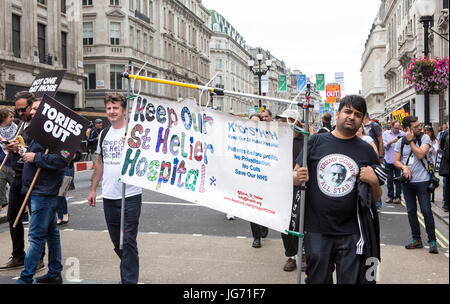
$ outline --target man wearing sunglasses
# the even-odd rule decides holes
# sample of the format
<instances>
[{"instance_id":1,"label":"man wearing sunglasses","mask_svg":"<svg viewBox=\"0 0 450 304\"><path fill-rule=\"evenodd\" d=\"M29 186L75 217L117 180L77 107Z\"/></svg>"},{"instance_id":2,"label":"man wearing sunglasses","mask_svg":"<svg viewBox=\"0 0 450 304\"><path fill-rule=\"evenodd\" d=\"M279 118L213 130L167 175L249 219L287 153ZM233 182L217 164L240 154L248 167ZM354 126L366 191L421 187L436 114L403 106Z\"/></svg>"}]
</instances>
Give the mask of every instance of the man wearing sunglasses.
<instances>
[{"instance_id":1,"label":"man wearing sunglasses","mask_svg":"<svg viewBox=\"0 0 450 304\"><path fill-rule=\"evenodd\" d=\"M22 268L24 265L25 252L24 231L24 227L20 219L14 229L13 225L22 205L22 204L26 196L21 194L22 182L22 174L24 162L20 153L19 152L19 142L15 139L10 141L10 144L4 146L13 155L12 164L15 174L14 179L9 192L9 202L7 214L7 221L9 222L11 239L12 241L12 255L8 262L0 266L1 270L9 269ZM32 118L31 113L31 106L36 97L31 93L26 91L22 91L15 94L15 111L20 120L25 123L25 125L20 135L23 137L24 141L27 146L30 144L31 140L28 135L28 127ZM43 251L42 256L37 268L38 270L44 267L43 258L45 251Z\"/></svg>"}]
</instances>

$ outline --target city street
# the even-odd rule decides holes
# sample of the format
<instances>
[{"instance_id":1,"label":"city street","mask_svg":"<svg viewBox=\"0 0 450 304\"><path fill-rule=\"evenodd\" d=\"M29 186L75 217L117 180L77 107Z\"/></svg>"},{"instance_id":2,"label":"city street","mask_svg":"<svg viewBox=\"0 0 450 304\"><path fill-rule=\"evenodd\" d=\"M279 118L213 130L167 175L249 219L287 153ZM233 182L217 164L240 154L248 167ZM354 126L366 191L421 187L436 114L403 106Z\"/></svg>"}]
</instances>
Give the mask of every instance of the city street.
<instances>
[{"instance_id":1,"label":"city street","mask_svg":"<svg viewBox=\"0 0 450 304\"><path fill-rule=\"evenodd\" d=\"M140 282L147 283L296 283L297 272L287 273L282 270L285 260L280 233L271 230L261 249L251 248L252 237L249 223L243 219L227 220L224 214L195 204L144 189L142 211L138 238L141 260L141 269ZM97 201L97 208L90 207L87 203L87 199L92 171L83 171L76 174L75 183L76 189L68 193L70 219L69 224L60 227L61 232L65 281L75 283L117 283L120 279L118 266L119 262L112 249L104 218L101 197ZM409 241L410 235L405 207L401 205L384 205L380 214L382 253L379 283L449 283L448 224L435 216L440 254L431 256L426 248L410 251L404 249L404 245ZM0 243L5 244L0 247L0 261L6 261L10 253L10 244L8 224L0 224ZM20 274L20 270L0 271L0 283L14 283L13 279ZM79 263L79 277L73 279L72 261ZM422 236L426 241L426 233L422 226ZM214 261L215 269L209 268ZM99 196L102 189L98 189Z\"/></svg>"}]
</instances>

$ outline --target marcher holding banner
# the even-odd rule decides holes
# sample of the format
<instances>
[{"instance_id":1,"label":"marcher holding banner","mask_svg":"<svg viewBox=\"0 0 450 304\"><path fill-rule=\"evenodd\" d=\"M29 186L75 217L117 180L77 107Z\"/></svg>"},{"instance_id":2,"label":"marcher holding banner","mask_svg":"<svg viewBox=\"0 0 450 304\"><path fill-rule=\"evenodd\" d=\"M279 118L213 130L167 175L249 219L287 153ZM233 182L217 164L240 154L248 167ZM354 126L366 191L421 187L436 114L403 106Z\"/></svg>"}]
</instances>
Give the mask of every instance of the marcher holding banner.
<instances>
[{"instance_id":1,"label":"marcher holding banner","mask_svg":"<svg viewBox=\"0 0 450 304\"><path fill-rule=\"evenodd\" d=\"M28 236L30 245L25 257L24 268L16 284L31 284L47 240L49 255L48 274L35 279L37 283L62 283L61 273L63 269L61 262L61 252L60 235L56 223L56 212L59 206L59 201L57 197L64 175L64 168L68 165L60 154L52 153L48 154L46 148L39 144L36 140L32 140L26 153L23 154L24 165L22 179L22 194L25 196L31 187L30 204L31 218ZM40 100L35 100L32 105L31 116L34 117L41 102ZM35 174L40 170L40 175Z\"/></svg>"},{"instance_id":2,"label":"marcher holding banner","mask_svg":"<svg viewBox=\"0 0 450 304\"><path fill-rule=\"evenodd\" d=\"M357 130L361 127L367 108L365 100L361 97L356 95L350 95L342 98L337 115L336 129L329 133L313 135L308 141L307 162L307 167L302 167L303 157L303 150L298 157L296 166L294 170L294 184L299 185L306 181L305 216L305 237L304 241L307 266L305 283L326 284L332 283L332 272L336 265L337 283L355 284L370 281L374 283L376 278L372 278L365 273L367 261L372 262L371 267L379 257L379 239L378 218L374 203L379 200L382 194L377 176L372 167L379 164L378 158L372 147L356 136Z\"/></svg>"},{"instance_id":3,"label":"marcher holding banner","mask_svg":"<svg viewBox=\"0 0 450 304\"><path fill-rule=\"evenodd\" d=\"M18 214L25 197L21 192L22 186L22 174L24 162L20 153L24 147L15 139L10 141L10 144L5 145L6 150L13 156L12 163L12 167L14 170L14 179L9 192L9 202L7 214L7 218L10 228L10 232L12 243L12 253L9 261L0 267L0 269L11 269L19 267L23 267L24 263L25 253L24 226L20 220L14 228L14 222ZM19 135L22 137L26 146L30 145L31 139L28 135L30 130L29 125L32 118L31 113L31 106L35 98L33 94L26 91L20 91L15 96L15 110L18 116L25 125ZM43 258L45 254L45 250L42 253L41 259L37 268L40 269L44 267Z\"/></svg>"},{"instance_id":4,"label":"marcher holding banner","mask_svg":"<svg viewBox=\"0 0 450 304\"><path fill-rule=\"evenodd\" d=\"M114 250L120 259L120 264L121 282L124 284L137 284L139 276L139 258L137 244L137 239L139 220L142 203L142 189L138 187L126 184L125 201L125 219L123 235L123 250L120 250L120 227L122 192L122 183L118 181L120 176L121 170L120 163L124 146L125 130L127 122L125 118L127 109L126 100L124 96L120 94L109 94L104 99L107 115L112 127L102 130L97 148L97 154L101 154L97 159L93 175L91 189L88 199L90 206L95 207L96 201L96 189L103 176L102 186L103 204L105 217L110 237L114 245Z\"/></svg>"}]
</instances>

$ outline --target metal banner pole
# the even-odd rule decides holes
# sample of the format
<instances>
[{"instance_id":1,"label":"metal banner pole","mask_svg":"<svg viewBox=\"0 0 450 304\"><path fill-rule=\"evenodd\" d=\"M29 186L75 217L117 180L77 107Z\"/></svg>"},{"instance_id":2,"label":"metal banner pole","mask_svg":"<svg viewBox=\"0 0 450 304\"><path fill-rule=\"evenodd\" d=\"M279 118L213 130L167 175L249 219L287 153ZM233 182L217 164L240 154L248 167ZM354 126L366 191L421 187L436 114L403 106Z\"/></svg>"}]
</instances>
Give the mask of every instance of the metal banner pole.
<instances>
[{"instance_id":1,"label":"metal banner pole","mask_svg":"<svg viewBox=\"0 0 450 304\"><path fill-rule=\"evenodd\" d=\"M299 234L300 234L299 238L297 258L298 262L297 263L297 284L301 284L301 267L303 251L304 224L305 197L306 191L306 182L302 183L300 193L301 191L299 210L300 208L299 227ZM306 102L303 106L305 121L305 131L303 149L303 163L302 167L307 166L307 159L309 132L309 118L310 96L310 84L307 84L306 98Z\"/></svg>"},{"instance_id":2,"label":"metal banner pole","mask_svg":"<svg viewBox=\"0 0 450 304\"><path fill-rule=\"evenodd\" d=\"M120 233L119 250L123 250L124 225L125 209L125 207L126 183L122 183L122 191L121 212L120 229ZM128 102L129 98L131 95L131 81L129 77L128 79L127 99L126 108L126 121L125 132L124 136L126 136L128 128L129 111ZM131 60L129 60L128 71L128 73L131 73L132 64Z\"/></svg>"}]
</instances>

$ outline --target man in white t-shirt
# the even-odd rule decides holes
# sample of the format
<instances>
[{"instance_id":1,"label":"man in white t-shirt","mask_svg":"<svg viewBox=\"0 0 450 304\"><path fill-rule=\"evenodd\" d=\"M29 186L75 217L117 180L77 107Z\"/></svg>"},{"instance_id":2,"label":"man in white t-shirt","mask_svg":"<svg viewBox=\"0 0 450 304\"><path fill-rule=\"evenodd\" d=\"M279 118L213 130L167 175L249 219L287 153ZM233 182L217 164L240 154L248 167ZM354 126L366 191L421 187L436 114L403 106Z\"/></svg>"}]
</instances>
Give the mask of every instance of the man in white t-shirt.
<instances>
[{"instance_id":1,"label":"man in white t-shirt","mask_svg":"<svg viewBox=\"0 0 450 304\"><path fill-rule=\"evenodd\" d=\"M125 199L125 213L123 239L123 250L119 250L122 191L123 184L119 180L121 170L120 165L121 155L123 151L126 122L125 116L127 108L126 103L126 98L121 94L108 94L104 100L108 120L111 124L111 127L103 130L100 134L96 153L99 154L96 161L93 175L91 188L88 199L90 206L95 207L96 199L96 189L103 176L102 189L104 212L107 225L110 237L114 245L114 250L121 260L120 266L121 280L122 284L137 284L139 276L139 260L137 244L137 237L139 220L142 203L142 192L141 188L126 184ZM106 137L101 133L106 132Z\"/></svg>"}]
</instances>

